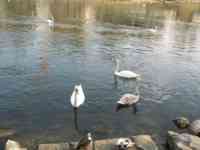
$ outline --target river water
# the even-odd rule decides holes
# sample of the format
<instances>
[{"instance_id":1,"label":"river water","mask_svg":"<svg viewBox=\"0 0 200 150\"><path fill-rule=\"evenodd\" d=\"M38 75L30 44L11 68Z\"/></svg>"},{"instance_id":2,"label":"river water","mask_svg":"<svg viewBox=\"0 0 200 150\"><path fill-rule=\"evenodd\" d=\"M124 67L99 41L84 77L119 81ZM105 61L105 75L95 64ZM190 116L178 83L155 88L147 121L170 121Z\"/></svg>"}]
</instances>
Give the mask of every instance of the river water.
<instances>
[{"instance_id":1,"label":"river water","mask_svg":"<svg viewBox=\"0 0 200 150\"><path fill-rule=\"evenodd\" d=\"M177 116L185 116L192 119L199 117L200 109L200 12L200 4L180 4L168 3L164 4L150 3L137 3L129 1L113 1L99 0L93 1L83 0L0 0L0 123L0 127L5 127L15 129L17 134L13 137L26 143L34 142L38 143L74 140L79 139L80 135L74 128L73 110L69 100L75 84L82 84L86 97L86 102L80 109L78 115L78 124L82 133L89 131L95 134L96 138L108 138L146 133L158 137L164 136L169 129L176 130L171 121ZM115 112L115 104L122 94L129 92L135 92L135 80L130 81L113 78L114 67L113 58L120 58L120 68L133 70L141 75L140 88L141 100L138 106L138 113L134 115L131 109ZM54 19L54 24L48 23L48 19Z\"/></svg>"}]
</instances>

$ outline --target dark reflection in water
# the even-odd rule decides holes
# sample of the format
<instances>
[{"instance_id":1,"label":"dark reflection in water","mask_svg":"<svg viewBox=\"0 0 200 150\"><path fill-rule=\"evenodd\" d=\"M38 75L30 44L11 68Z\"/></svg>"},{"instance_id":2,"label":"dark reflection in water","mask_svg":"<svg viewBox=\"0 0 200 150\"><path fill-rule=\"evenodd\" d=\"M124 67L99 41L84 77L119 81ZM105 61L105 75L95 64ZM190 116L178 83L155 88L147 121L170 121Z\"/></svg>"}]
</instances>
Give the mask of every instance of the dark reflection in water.
<instances>
[{"instance_id":1,"label":"dark reflection in water","mask_svg":"<svg viewBox=\"0 0 200 150\"><path fill-rule=\"evenodd\" d=\"M56 141L76 140L79 136L74 127L74 116L69 100L74 84L82 83L86 96L87 103L80 108L78 119L79 127L82 132L92 131L99 138L147 133L161 136L165 135L167 129L174 128L170 121L176 116L184 115L191 118L199 117L200 93L199 80L200 52L200 4L180 4L168 3L164 4L154 3L135 3L127 1L108 1L98 0L94 1L82 0L0 0L0 116L1 120L0 127L4 127L16 129L18 134L14 137L28 144ZM128 68L142 75L140 86L142 100L139 105L139 112L135 116L128 109L115 114L115 103L124 92L135 92L135 81L118 80L116 85L113 76L114 66L113 57L120 57L120 68ZM49 24L48 19L54 20L54 25Z\"/></svg>"}]
</instances>

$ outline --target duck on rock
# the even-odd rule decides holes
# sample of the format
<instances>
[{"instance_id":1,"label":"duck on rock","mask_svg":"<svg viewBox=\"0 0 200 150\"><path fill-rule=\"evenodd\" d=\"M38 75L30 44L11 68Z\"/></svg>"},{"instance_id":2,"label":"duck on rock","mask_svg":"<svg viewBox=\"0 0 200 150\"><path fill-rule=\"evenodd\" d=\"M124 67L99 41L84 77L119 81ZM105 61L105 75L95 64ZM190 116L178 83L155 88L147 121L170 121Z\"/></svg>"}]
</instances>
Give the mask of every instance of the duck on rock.
<instances>
[{"instance_id":1,"label":"duck on rock","mask_svg":"<svg viewBox=\"0 0 200 150\"><path fill-rule=\"evenodd\" d=\"M173 121L176 126L180 129L184 129L188 128L191 133L195 135L200 137L200 119L195 120L190 123L189 119L188 119L184 117L179 117L173 120Z\"/></svg>"}]
</instances>

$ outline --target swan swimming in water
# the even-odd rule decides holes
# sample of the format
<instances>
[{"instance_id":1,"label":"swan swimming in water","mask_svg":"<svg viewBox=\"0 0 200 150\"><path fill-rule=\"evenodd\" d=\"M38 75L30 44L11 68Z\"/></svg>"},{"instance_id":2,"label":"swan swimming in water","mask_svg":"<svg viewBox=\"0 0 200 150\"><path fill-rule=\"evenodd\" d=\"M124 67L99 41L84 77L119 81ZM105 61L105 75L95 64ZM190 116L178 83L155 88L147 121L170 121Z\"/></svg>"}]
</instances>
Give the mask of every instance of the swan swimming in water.
<instances>
[{"instance_id":1,"label":"swan swimming in water","mask_svg":"<svg viewBox=\"0 0 200 150\"><path fill-rule=\"evenodd\" d=\"M156 33L158 31L158 27L156 26L147 30L151 32L153 33Z\"/></svg>"},{"instance_id":2,"label":"swan swimming in water","mask_svg":"<svg viewBox=\"0 0 200 150\"><path fill-rule=\"evenodd\" d=\"M75 85L73 92L71 96L71 100L70 98L71 103L75 110L76 109L80 107L80 106L84 104L85 100L85 97L82 87L81 83L80 85Z\"/></svg>"},{"instance_id":3,"label":"swan swimming in water","mask_svg":"<svg viewBox=\"0 0 200 150\"><path fill-rule=\"evenodd\" d=\"M117 59L115 60L116 64L116 67L114 73L114 75L122 78L133 79L139 78L140 76L141 75L137 74L136 73L129 70L125 70L119 71L119 60Z\"/></svg>"},{"instance_id":4,"label":"swan swimming in water","mask_svg":"<svg viewBox=\"0 0 200 150\"><path fill-rule=\"evenodd\" d=\"M134 110L134 114L135 113L137 112L137 108L136 105L139 101L140 99L140 95L138 86L136 86L136 94L127 93L123 95L122 96L118 102L117 100L117 104L116 111L119 111L121 108L130 107L132 106Z\"/></svg>"},{"instance_id":5,"label":"swan swimming in water","mask_svg":"<svg viewBox=\"0 0 200 150\"><path fill-rule=\"evenodd\" d=\"M85 97L82 87L81 83L80 85L75 85L74 88L73 93L72 93L70 101L71 101L71 105L73 106L74 110L74 122L75 128L78 132L79 131L78 120L78 108L82 105L83 105L85 101Z\"/></svg>"}]
</instances>

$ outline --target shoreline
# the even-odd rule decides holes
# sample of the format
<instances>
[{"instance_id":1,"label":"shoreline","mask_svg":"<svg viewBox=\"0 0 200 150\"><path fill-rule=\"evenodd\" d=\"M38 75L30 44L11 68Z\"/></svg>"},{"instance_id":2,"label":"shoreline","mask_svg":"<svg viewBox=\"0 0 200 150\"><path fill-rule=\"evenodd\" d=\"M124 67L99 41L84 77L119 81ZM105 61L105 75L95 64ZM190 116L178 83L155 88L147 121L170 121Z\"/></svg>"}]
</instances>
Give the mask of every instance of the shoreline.
<instances>
[{"instance_id":1,"label":"shoreline","mask_svg":"<svg viewBox=\"0 0 200 150\"><path fill-rule=\"evenodd\" d=\"M186 132L182 133L178 133L173 131L168 131L166 135L165 143L159 143L156 138L151 135L147 134L141 134L134 136L125 137L111 138L96 140L95 139L85 146L80 148L80 150L191 150L195 149L196 150L200 150L200 137L194 135ZM78 142L76 141L77 142L72 142L52 143L38 144L35 149L40 150L76 150L76 149ZM32 148L28 148L15 141L8 139L5 144L5 150L32 150ZM123 147L126 145L128 147ZM127 144L127 140L129 141Z\"/></svg>"}]
</instances>

